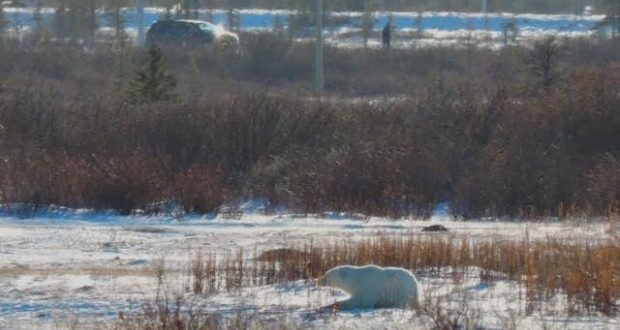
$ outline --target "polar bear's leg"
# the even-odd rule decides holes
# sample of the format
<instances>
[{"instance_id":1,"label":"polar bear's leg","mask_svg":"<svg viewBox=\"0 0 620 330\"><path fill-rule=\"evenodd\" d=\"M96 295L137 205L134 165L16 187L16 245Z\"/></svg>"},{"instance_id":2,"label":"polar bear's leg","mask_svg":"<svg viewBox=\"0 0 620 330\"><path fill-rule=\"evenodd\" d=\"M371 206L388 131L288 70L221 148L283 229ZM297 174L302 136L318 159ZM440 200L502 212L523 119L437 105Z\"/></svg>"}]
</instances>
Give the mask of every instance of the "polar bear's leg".
<instances>
[{"instance_id":1,"label":"polar bear's leg","mask_svg":"<svg viewBox=\"0 0 620 330\"><path fill-rule=\"evenodd\" d=\"M357 306L356 302L350 298L349 299L342 301L337 302L336 304L339 308L341 310L346 310L354 308L358 307Z\"/></svg>"}]
</instances>

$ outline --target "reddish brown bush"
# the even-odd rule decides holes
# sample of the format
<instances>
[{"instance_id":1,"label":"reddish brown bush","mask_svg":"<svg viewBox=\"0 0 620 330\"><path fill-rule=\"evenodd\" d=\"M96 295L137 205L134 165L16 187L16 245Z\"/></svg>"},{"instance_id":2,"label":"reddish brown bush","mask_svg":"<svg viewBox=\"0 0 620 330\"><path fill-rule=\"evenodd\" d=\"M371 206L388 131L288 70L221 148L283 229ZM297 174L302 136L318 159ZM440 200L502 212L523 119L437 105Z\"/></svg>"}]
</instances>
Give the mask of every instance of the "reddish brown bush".
<instances>
[{"instance_id":1,"label":"reddish brown bush","mask_svg":"<svg viewBox=\"0 0 620 330\"><path fill-rule=\"evenodd\" d=\"M230 189L224 173L221 169L205 168L194 167L176 175L173 181L173 190L172 195L177 198L186 211L191 212L204 213L217 212L220 206L230 198Z\"/></svg>"},{"instance_id":2,"label":"reddish brown bush","mask_svg":"<svg viewBox=\"0 0 620 330\"><path fill-rule=\"evenodd\" d=\"M429 217L436 202L448 201L455 216L465 218L488 216L528 217L567 216L577 213L606 216L618 205L618 193L614 193L615 161L619 155L620 99L616 82L620 76L617 68L599 57L591 60L581 41L566 48L580 51L579 60L557 57L559 79L545 86L546 93L531 92L532 76L517 74L523 50L513 46L466 60L475 50L431 49L357 52L345 49L327 49L326 61L333 64L329 80L341 79L343 85L364 80L352 90L374 87L386 76L412 75L408 84L379 86L378 90L396 89L403 99L372 101L353 99L319 102L281 90L247 93L230 93L230 84L217 75L201 76L213 64L210 57L171 50L171 68L187 89L180 94L192 97L142 106L124 104L111 78L102 70L114 54L101 51L91 55L68 48L67 57L77 66L61 76L53 73L68 64L58 57L25 75L23 58L36 63L45 60L45 50L0 49L0 67L12 83L3 83L0 92L0 145L4 160L2 199L8 202L56 203L70 206L114 207L125 213L163 199L179 199L187 210L208 212L227 199L266 197L272 206L283 206L308 212L333 210L399 217ZM300 64L308 58L295 55L307 46L295 44L274 53L286 63L274 64L255 74L269 80L280 76L283 65ZM195 93L207 81L218 81L209 92ZM495 72L486 72L479 61L491 61ZM230 59L232 68L249 59L241 56ZM304 85L303 73L290 75ZM421 67L411 58L419 58L430 65ZM133 61L139 61L141 52L135 52ZM191 71L183 65L193 62ZM63 52L63 47L48 52ZM12 70L5 59L18 69Z\"/></svg>"}]
</instances>

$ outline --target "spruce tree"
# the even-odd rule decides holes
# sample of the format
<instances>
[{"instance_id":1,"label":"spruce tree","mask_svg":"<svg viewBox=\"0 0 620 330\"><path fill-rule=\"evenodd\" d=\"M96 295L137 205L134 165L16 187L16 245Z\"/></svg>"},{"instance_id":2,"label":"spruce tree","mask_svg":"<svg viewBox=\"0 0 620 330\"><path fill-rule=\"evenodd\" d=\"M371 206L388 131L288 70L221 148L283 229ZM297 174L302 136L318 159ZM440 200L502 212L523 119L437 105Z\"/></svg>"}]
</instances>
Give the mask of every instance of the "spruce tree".
<instances>
[{"instance_id":1,"label":"spruce tree","mask_svg":"<svg viewBox=\"0 0 620 330\"><path fill-rule=\"evenodd\" d=\"M606 12L606 18L603 20L603 24L610 27L612 35L612 37L616 37L620 36L620 0L606 0L604 4L604 8Z\"/></svg>"},{"instance_id":2,"label":"spruce tree","mask_svg":"<svg viewBox=\"0 0 620 330\"><path fill-rule=\"evenodd\" d=\"M66 4L65 0L59 0L58 5L55 11L53 21L53 25L55 36L61 39L67 38L67 11Z\"/></svg>"},{"instance_id":3,"label":"spruce tree","mask_svg":"<svg viewBox=\"0 0 620 330\"><path fill-rule=\"evenodd\" d=\"M54 19L54 25L57 36L63 39L69 39L73 41L79 41L92 44L97 27L96 16L96 0L59 0Z\"/></svg>"},{"instance_id":4,"label":"spruce tree","mask_svg":"<svg viewBox=\"0 0 620 330\"><path fill-rule=\"evenodd\" d=\"M43 19L41 11L43 5L39 2L37 2L36 6L33 12L33 20L35 25L34 30L34 40L35 44L39 42L41 40L43 33Z\"/></svg>"},{"instance_id":5,"label":"spruce tree","mask_svg":"<svg viewBox=\"0 0 620 330\"><path fill-rule=\"evenodd\" d=\"M284 33L284 25L281 20L279 15L276 15L274 19L273 27L273 31L278 37L282 37Z\"/></svg>"},{"instance_id":6,"label":"spruce tree","mask_svg":"<svg viewBox=\"0 0 620 330\"><path fill-rule=\"evenodd\" d=\"M203 5L207 12L207 19L209 22L213 22L214 1L215 0L203 0Z\"/></svg>"},{"instance_id":7,"label":"spruce tree","mask_svg":"<svg viewBox=\"0 0 620 330\"><path fill-rule=\"evenodd\" d=\"M241 24L241 19L239 11L236 9L231 5L229 5L227 12L227 26L229 30L238 32L239 30L240 32Z\"/></svg>"},{"instance_id":8,"label":"spruce tree","mask_svg":"<svg viewBox=\"0 0 620 330\"><path fill-rule=\"evenodd\" d=\"M125 29L125 21L122 14L122 10L123 0L112 0L113 9L112 20L115 29L114 42L114 73L115 83L118 90L122 90L125 86L127 78L127 73L130 63L131 43Z\"/></svg>"},{"instance_id":9,"label":"spruce tree","mask_svg":"<svg viewBox=\"0 0 620 330\"><path fill-rule=\"evenodd\" d=\"M135 104L144 103L149 103L161 101L170 101L176 99L176 95L175 91L177 84L177 80L172 74L167 71L165 61L161 50L158 46L154 45L148 49L148 61L147 65L144 69L137 72L131 86L128 101Z\"/></svg>"},{"instance_id":10,"label":"spruce tree","mask_svg":"<svg viewBox=\"0 0 620 330\"><path fill-rule=\"evenodd\" d=\"M373 5L371 1L364 1L364 11L361 18L360 24L362 35L364 42L364 47L367 48L368 44L368 40L371 38L376 21L373 10Z\"/></svg>"},{"instance_id":11,"label":"spruce tree","mask_svg":"<svg viewBox=\"0 0 620 330\"><path fill-rule=\"evenodd\" d=\"M289 4L291 11L288 18L288 22L289 42L292 43L302 29L306 27L314 26L315 21L314 18L314 1L298 1L290 0Z\"/></svg>"}]
</instances>

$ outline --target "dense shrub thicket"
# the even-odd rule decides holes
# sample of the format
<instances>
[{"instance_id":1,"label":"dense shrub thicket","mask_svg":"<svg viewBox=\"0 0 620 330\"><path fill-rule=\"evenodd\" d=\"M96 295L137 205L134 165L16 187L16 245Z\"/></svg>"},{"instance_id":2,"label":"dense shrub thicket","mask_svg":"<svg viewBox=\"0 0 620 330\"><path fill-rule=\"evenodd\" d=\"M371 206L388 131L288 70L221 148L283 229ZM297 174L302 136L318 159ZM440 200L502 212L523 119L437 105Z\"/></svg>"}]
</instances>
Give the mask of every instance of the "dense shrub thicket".
<instances>
[{"instance_id":1,"label":"dense shrub thicket","mask_svg":"<svg viewBox=\"0 0 620 330\"><path fill-rule=\"evenodd\" d=\"M454 214L465 218L487 216L569 216L582 212L598 215L616 214L620 195L620 92L617 41L573 41L565 44L550 38L528 49L508 47L495 53L474 48L377 51L326 49L327 90L339 98L320 102L305 96L304 90L311 84L311 58L306 45L291 45L267 35L245 37L246 51L233 57L165 50L170 71L178 80L178 99L144 103L128 102L125 91L136 82L129 79L118 85L118 76L110 69L118 60L116 53L103 49L90 52L54 45L17 49L5 44L0 49L0 202L25 202L37 205L57 204L74 207L112 208L126 214L136 208L157 212L162 201L175 201L191 212L216 212L222 203L252 197L266 197L273 206L280 205L304 212L341 211L394 216L428 216L437 202L448 201ZM147 57L144 50L134 50L124 66L138 71ZM357 96L388 94L399 98L365 100ZM264 46L269 41L283 48Z\"/></svg>"}]
</instances>

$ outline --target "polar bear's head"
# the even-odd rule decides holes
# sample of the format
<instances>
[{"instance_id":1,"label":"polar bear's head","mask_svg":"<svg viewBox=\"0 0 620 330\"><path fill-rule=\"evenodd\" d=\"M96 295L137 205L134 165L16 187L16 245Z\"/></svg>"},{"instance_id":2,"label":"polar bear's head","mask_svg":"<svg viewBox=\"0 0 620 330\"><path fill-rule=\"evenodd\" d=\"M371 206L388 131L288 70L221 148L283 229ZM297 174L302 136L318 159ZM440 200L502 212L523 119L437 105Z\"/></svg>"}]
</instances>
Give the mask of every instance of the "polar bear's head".
<instances>
[{"instance_id":1,"label":"polar bear's head","mask_svg":"<svg viewBox=\"0 0 620 330\"><path fill-rule=\"evenodd\" d=\"M347 290L348 286L348 281L350 276L352 276L353 268L346 266L341 266L332 269L325 273L325 274L319 281L319 285L324 286L338 288Z\"/></svg>"}]
</instances>

